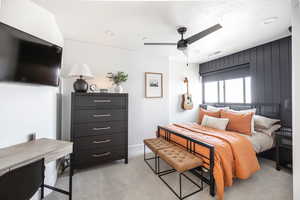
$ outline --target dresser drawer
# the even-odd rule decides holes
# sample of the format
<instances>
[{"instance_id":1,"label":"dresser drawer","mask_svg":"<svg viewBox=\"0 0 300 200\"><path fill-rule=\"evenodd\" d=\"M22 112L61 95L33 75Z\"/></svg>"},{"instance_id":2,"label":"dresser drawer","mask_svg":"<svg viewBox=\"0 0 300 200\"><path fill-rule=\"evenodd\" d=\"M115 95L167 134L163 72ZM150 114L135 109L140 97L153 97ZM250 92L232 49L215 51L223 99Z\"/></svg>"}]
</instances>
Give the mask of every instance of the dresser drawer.
<instances>
[{"instance_id":1,"label":"dresser drawer","mask_svg":"<svg viewBox=\"0 0 300 200\"><path fill-rule=\"evenodd\" d=\"M108 148L101 148L99 149L83 150L79 152L76 153L74 157L75 163L75 164L79 165L82 164L86 165L93 164L99 164L108 161L116 160L121 159L125 157L125 149L123 148L116 148L112 149Z\"/></svg>"},{"instance_id":2,"label":"dresser drawer","mask_svg":"<svg viewBox=\"0 0 300 200\"><path fill-rule=\"evenodd\" d=\"M124 110L76 110L75 113L74 117L75 119L75 123L81 123L94 122L113 121L122 121L127 119L127 112Z\"/></svg>"},{"instance_id":3,"label":"dresser drawer","mask_svg":"<svg viewBox=\"0 0 300 200\"><path fill-rule=\"evenodd\" d=\"M105 108L109 108L124 107L126 104L125 99L122 97L100 96L94 95L96 96L77 96L75 99L75 106L83 107L87 107L89 106L94 107Z\"/></svg>"},{"instance_id":4,"label":"dresser drawer","mask_svg":"<svg viewBox=\"0 0 300 200\"><path fill-rule=\"evenodd\" d=\"M123 146L125 145L125 136L122 134L104 134L102 135L96 136L84 137L78 138L74 140L74 145L76 149L77 152L81 152L80 151L85 149L102 148L111 148Z\"/></svg>"},{"instance_id":5,"label":"dresser drawer","mask_svg":"<svg viewBox=\"0 0 300 200\"><path fill-rule=\"evenodd\" d=\"M127 129L127 121L113 121L109 122L101 122L82 124L76 124L73 129L72 134L75 138L85 136L93 136L100 135L108 133L126 133Z\"/></svg>"}]
</instances>

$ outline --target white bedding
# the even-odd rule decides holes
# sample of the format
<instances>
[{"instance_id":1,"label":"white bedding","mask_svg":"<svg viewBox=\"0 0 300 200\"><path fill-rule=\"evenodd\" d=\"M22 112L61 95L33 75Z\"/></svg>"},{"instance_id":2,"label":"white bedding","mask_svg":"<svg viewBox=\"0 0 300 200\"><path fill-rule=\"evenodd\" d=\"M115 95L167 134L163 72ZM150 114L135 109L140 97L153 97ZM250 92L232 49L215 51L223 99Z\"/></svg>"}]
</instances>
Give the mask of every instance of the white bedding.
<instances>
[{"instance_id":1,"label":"white bedding","mask_svg":"<svg viewBox=\"0 0 300 200\"><path fill-rule=\"evenodd\" d=\"M253 145L254 149L256 153L260 153L267 150L272 148L274 145L274 137L272 137L260 132L256 132L252 134L252 136L245 135L243 134L239 134L249 139Z\"/></svg>"}]
</instances>

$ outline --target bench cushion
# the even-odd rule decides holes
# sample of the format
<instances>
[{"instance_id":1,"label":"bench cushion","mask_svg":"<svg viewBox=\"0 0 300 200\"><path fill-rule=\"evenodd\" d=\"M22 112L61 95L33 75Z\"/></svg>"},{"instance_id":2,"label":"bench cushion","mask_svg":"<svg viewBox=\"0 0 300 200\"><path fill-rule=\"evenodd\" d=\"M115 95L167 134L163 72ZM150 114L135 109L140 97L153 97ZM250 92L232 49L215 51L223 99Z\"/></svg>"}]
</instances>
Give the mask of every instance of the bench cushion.
<instances>
[{"instance_id":1,"label":"bench cushion","mask_svg":"<svg viewBox=\"0 0 300 200\"><path fill-rule=\"evenodd\" d=\"M177 146L173 146L173 147L162 149L157 152L159 153L157 153L160 158L168 163L168 164L179 172L184 172L197 167L202 166L203 162L203 160L195 155L186 151L186 149Z\"/></svg>"},{"instance_id":2,"label":"bench cushion","mask_svg":"<svg viewBox=\"0 0 300 200\"><path fill-rule=\"evenodd\" d=\"M150 148L148 149L150 149L155 153L157 153L158 150L168 148L174 146L174 145L162 138L154 138L150 139L146 139L144 140L144 144Z\"/></svg>"}]
</instances>

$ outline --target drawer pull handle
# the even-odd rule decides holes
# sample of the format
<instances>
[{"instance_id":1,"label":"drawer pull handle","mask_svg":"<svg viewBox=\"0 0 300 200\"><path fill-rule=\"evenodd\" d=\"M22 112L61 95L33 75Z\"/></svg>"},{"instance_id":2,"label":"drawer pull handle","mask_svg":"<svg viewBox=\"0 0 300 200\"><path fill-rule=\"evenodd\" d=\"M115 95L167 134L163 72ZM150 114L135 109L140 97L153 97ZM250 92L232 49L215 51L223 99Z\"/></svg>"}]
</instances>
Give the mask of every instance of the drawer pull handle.
<instances>
[{"instance_id":1,"label":"drawer pull handle","mask_svg":"<svg viewBox=\"0 0 300 200\"><path fill-rule=\"evenodd\" d=\"M112 141L109 139L101 141L93 141L94 144L97 144L108 143Z\"/></svg>"},{"instance_id":2,"label":"drawer pull handle","mask_svg":"<svg viewBox=\"0 0 300 200\"><path fill-rule=\"evenodd\" d=\"M111 129L111 127L105 127L101 128L93 128L94 131L105 130Z\"/></svg>"},{"instance_id":3,"label":"drawer pull handle","mask_svg":"<svg viewBox=\"0 0 300 200\"><path fill-rule=\"evenodd\" d=\"M111 152L106 152L108 153L98 154L93 154L92 156L96 158L103 157L111 155Z\"/></svg>"},{"instance_id":4,"label":"drawer pull handle","mask_svg":"<svg viewBox=\"0 0 300 200\"><path fill-rule=\"evenodd\" d=\"M94 103L111 103L111 100L94 100Z\"/></svg>"},{"instance_id":5,"label":"drawer pull handle","mask_svg":"<svg viewBox=\"0 0 300 200\"><path fill-rule=\"evenodd\" d=\"M96 115L97 114L93 115L94 118L107 117L111 117L111 114L108 114Z\"/></svg>"}]
</instances>

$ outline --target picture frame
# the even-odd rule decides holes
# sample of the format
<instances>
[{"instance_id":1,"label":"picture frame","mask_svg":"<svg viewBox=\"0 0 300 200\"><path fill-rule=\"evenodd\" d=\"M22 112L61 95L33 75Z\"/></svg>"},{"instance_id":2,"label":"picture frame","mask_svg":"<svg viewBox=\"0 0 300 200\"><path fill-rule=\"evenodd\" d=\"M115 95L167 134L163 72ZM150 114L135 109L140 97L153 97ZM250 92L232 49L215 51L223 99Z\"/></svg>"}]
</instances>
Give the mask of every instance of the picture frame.
<instances>
[{"instance_id":1,"label":"picture frame","mask_svg":"<svg viewBox=\"0 0 300 200\"><path fill-rule=\"evenodd\" d=\"M145 98L163 98L163 74L161 73L149 72L145 72Z\"/></svg>"}]
</instances>

